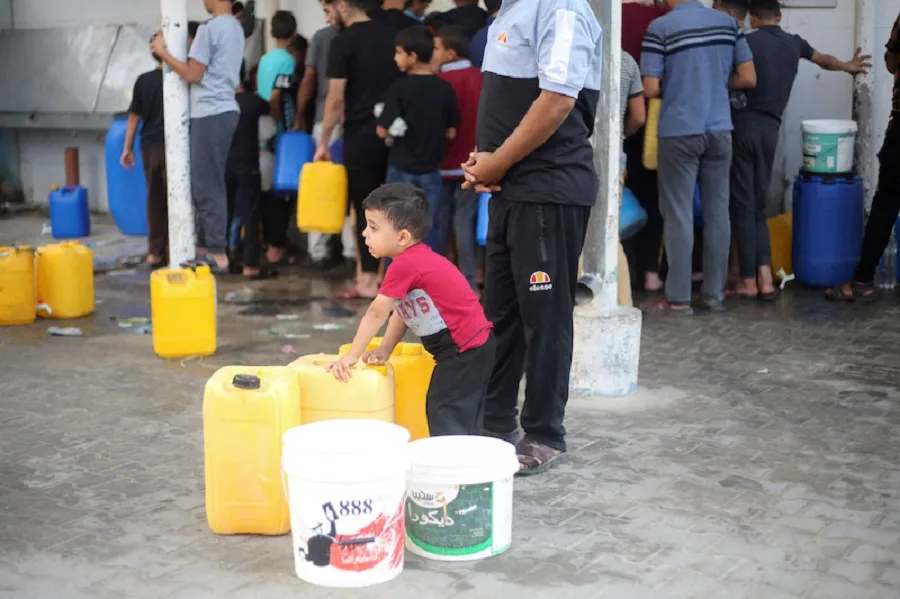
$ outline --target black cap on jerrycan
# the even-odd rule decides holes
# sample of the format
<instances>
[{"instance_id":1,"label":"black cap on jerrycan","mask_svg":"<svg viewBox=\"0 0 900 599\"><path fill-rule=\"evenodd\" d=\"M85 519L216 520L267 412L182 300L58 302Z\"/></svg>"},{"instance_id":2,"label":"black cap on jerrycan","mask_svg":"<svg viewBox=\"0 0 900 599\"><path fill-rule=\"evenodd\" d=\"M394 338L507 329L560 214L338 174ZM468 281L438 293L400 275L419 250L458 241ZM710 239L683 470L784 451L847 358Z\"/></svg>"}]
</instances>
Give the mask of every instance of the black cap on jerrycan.
<instances>
[{"instance_id":1,"label":"black cap on jerrycan","mask_svg":"<svg viewBox=\"0 0 900 599\"><path fill-rule=\"evenodd\" d=\"M258 376L247 374L238 374L233 377L232 384L236 389L254 390L259 389L261 385L261 382Z\"/></svg>"}]
</instances>

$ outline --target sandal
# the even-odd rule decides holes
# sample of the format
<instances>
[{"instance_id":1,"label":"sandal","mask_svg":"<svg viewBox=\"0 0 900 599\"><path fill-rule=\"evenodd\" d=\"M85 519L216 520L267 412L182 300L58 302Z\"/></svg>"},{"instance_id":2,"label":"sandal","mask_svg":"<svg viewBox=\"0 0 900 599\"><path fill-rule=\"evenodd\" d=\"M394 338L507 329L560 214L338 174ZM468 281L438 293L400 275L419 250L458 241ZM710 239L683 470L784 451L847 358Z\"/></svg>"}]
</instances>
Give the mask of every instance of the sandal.
<instances>
[{"instance_id":1,"label":"sandal","mask_svg":"<svg viewBox=\"0 0 900 599\"><path fill-rule=\"evenodd\" d=\"M180 267L194 269L200 266L208 266L213 274L220 275L226 275L230 273L229 266L221 267L212 255L207 254L203 256L199 256L193 260L182 263Z\"/></svg>"},{"instance_id":2,"label":"sandal","mask_svg":"<svg viewBox=\"0 0 900 599\"><path fill-rule=\"evenodd\" d=\"M351 286L339 291L335 293L335 298L343 300L373 300L376 296L365 296L361 294L356 286Z\"/></svg>"},{"instance_id":3,"label":"sandal","mask_svg":"<svg viewBox=\"0 0 900 599\"><path fill-rule=\"evenodd\" d=\"M548 446L529 440L525 438L516 445L516 454L520 464L520 468L515 476L528 476L538 474L547 471L555 465L565 462L568 458L568 454L564 451L560 452Z\"/></svg>"},{"instance_id":4,"label":"sandal","mask_svg":"<svg viewBox=\"0 0 900 599\"><path fill-rule=\"evenodd\" d=\"M248 281L262 281L270 279L277 278L280 274L277 270L270 267L261 267L258 273L251 275L244 275Z\"/></svg>"},{"instance_id":5,"label":"sandal","mask_svg":"<svg viewBox=\"0 0 900 599\"><path fill-rule=\"evenodd\" d=\"M646 301L639 306L642 311L647 312L663 312L677 315L688 316L693 315L694 311L689 304L680 304L670 303L664 296Z\"/></svg>"},{"instance_id":6,"label":"sandal","mask_svg":"<svg viewBox=\"0 0 900 599\"><path fill-rule=\"evenodd\" d=\"M780 294L779 290L777 289L770 292L760 292L756 299L763 302L773 302L777 299Z\"/></svg>"},{"instance_id":7,"label":"sandal","mask_svg":"<svg viewBox=\"0 0 900 599\"><path fill-rule=\"evenodd\" d=\"M874 283L870 282L867 283L855 281L848 282L837 285L825 291L825 298L832 301L842 301L851 302L857 299L870 300L874 300ZM849 292L844 288L849 284Z\"/></svg>"}]
</instances>

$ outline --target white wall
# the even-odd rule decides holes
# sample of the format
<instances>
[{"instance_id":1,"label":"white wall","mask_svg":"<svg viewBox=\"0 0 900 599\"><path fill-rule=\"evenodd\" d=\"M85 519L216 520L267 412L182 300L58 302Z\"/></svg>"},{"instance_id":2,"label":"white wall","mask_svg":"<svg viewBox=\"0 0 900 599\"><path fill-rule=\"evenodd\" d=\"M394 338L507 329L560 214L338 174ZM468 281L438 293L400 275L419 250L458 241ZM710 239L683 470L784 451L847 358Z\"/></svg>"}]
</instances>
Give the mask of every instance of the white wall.
<instances>
[{"instance_id":1,"label":"white wall","mask_svg":"<svg viewBox=\"0 0 900 599\"><path fill-rule=\"evenodd\" d=\"M104 156L105 131L72 131L37 129L24 129L19 131L20 172L22 189L27 200L39 204L47 204L51 186L65 184L64 150L69 146L79 147L80 182L88 189L91 210L107 212L106 174Z\"/></svg>"},{"instance_id":2,"label":"white wall","mask_svg":"<svg viewBox=\"0 0 900 599\"><path fill-rule=\"evenodd\" d=\"M160 11L161 4L159 0L2 0L7 4L12 3L14 28L26 29L80 27L127 24L134 23L144 24L158 22L161 18ZM207 16L202 0L188 0L188 15L190 19L201 20Z\"/></svg>"}]
</instances>

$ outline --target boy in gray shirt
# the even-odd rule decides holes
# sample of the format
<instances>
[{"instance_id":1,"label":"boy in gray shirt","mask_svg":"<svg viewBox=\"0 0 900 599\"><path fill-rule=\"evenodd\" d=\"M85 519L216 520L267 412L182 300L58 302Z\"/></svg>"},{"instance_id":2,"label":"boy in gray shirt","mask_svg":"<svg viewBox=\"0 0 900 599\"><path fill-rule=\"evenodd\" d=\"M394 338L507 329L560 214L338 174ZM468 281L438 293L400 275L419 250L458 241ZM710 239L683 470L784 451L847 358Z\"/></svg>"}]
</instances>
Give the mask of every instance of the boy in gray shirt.
<instances>
[{"instance_id":1,"label":"boy in gray shirt","mask_svg":"<svg viewBox=\"0 0 900 599\"><path fill-rule=\"evenodd\" d=\"M227 195L225 181L225 166L233 134L239 118L239 110L235 97L244 49L244 35L240 24L232 15L232 0L204 0L204 5L213 18L200 25L190 48L187 63L180 61L167 51L161 32L154 40L151 48L169 68L190 84L190 114L191 181L197 236L197 262L209 264L216 273L228 273L227 240Z\"/></svg>"}]
</instances>

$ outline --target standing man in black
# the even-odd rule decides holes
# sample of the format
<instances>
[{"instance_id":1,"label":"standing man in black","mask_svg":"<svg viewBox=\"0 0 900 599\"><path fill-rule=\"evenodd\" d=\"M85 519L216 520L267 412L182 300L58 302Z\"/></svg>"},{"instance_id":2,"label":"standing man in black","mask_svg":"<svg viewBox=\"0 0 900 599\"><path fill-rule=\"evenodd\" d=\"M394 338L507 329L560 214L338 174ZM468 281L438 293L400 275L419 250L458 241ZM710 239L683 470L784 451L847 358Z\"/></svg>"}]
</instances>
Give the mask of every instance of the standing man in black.
<instances>
[{"instance_id":1,"label":"standing man in black","mask_svg":"<svg viewBox=\"0 0 900 599\"><path fill-rule=\"evenodd\" d=\"M401 76L394 59L394 39L397 31L388 25L371 20L366 11L370 8L371 0L325 0L335 6L339 24L343 30L332 40L329 48L327 74L329 81L323 124L315 160L330 160L329 144L334 128L343 120L344 161L348 176L348 197L356 215L356 234L360 268L355 285L338 293L340 299L372 299L377 295L379 261L369 253L362 233L366 226L362 202L375 189L385 183L388 150L384 142L376 133L376 120L382 109L385 94L393 82Z\"/></svg>"},{"instance_id":2,"label":"standing man in black","mask_svg":"<svg viewBox=\"0 0 900 599\"><path fill-rule=\"evenodd\" d=\"M489 211L484 302L487 316L494 323L498 347L485 406L485 433L514 443L517 436L517 393L523 373L527 373L526 396L520 422L526 436L516 445L522 475L542 472L566 457L564 415L567 402L573 346L573 315L578 263L598 185L589 138L593 132L601 78L601 29L587 0L504 0L487 44L477 126L477 149L464 166L466 185L493 192Z\"/></svg>"}]
</instances>

